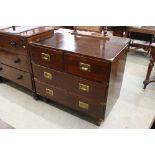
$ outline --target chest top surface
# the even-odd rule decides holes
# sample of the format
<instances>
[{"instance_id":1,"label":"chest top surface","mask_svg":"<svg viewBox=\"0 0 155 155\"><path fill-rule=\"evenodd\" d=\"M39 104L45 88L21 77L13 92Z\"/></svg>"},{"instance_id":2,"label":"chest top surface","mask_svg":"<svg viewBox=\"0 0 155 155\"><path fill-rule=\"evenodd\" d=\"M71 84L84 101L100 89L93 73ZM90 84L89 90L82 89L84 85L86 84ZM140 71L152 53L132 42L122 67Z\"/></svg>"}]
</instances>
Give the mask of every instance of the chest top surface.
<instances>
[{"instance_id":1,"label":"chest top surface","mask_svg":"<svg viewBox=\"0 0 155 155\"><path fill-rule=\"evenodd\" d=\"M120 54L123 49L128 45L129 41L129 39L118 37L111 37L110 40L104 40L93 38L86 37L73 35L70 32L70 30L58 29L60 30L55 31L53 36L47 39L43 40L39 42L32 43L32 44L50 48L53 48L65 51L68 51L73 53L80 54L101 59L109 60L111 61Z\"/></svg>"},{"instance_id":2,"label":"chest top surface","mask_svg":"<svg viewBox=\"0 0 155 155\"><path fill-rule=\"evenodd\" d=\"M9 34L16 35L28 38L29 37L39 34L44 32L49 31L55 28L51 26L15 26L15 29L12 28L14 27L0 27L0 33L4 33Z\"/></svg>"}]
</instances>

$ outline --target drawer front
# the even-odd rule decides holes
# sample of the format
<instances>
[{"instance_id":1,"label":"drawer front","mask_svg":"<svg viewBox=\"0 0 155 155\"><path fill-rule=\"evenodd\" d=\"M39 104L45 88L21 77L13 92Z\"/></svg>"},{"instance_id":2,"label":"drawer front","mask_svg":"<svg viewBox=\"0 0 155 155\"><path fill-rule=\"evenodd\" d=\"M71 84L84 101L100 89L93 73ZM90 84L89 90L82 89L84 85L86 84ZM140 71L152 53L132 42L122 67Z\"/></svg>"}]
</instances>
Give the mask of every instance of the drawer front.
<instances>
[{"instance_id":1,"label":"drawer front","mask_svg":"<svg viewBox=\"0 0 155 155\"><path fill-rule=\"evenodd\" d=\"M104 103L96 102L98 101L89 100L79 96L75 96L74 94L68 93L67 92L63 90L50 85L48 85L44 83L37 81L35 82L36 86L36 90L39 95L46 97L61 104L86 114L97 118L104 118L105 106L105 104Z\"/></svg>"},{"instance_id":2,"label":"drawer front","mask_svg":"<svg viewBox=\"0 0 155 155\"><path fill-rule=\"evenodd\" d=\"M103 82L104 81L109 81L109 70L110 64L106 62L85 57L72 54L65 53L65 68L66 72L77 75L81 77L95 81Z\"/></svg>"},{"instance_id":3,"label":"drawer front","mask_svg":"<svg viewBox=\"0 0 155 155\"><path fill-rule=\"evenodd\" d=\"M35 81L38 80L36 81L40 81L48 84L51 85L65 89L66 89L67 86L66 81L66 77L64 73L59 71L57 71L53 69L49 69L49 68L34 64L33 62L32 64L34 77Z\"/></svg>"},{"instance_id":4,"label":"drawer front","mask_svg":"<svg viewBox=\"0 0 155 155\"><path fill-rule=\"evenodd\" d=\"M65 82L66 88L69 92L71 92L75 94L77 94L86 98L87 98L98 101L99 102L106 102L107 98L108 85L106 83L100 84L102 83L95 82L80 78L79 77L67 74Z\"/></svg>"},{"instance_id":5,"label":"drawer front","mask_svg":"<svg viewBox=\"0 0 155 155\"><path fill-rule=\"evenodd\" d=\"M1 64L0 65L0 76L1 76L9 80L13 81L18 84L23 86L31 90L32 90L32 83L31 74L21 71L5 65Z\"/></svg>"},{"instance_id":6,"label":"drawer front","mask_svg":"<svg viewBox=\"0 0 155 155\"><path fill-rule=\"evenodd\" d=\"M29 59L28 60L27 56L15 54L11 53L6 51L0 50L0 62L2 63L16 68L27 72L31 72L31 67Z\"/></svg>"},{"instance_id":7,"label":"drawer front","mask_svg":"<svg viewBox=\"0 0 155 155\"><path fill-rule=\"evenodd\" d=\"M99 102L95 100L90 100L92 99L85 98L81 96L75 95L71 93L68 95L70 96L69 101L69 103L71 103L73 108L81 112L89 115L96 118L100 118L104 119L105 114L105 110L106 106L103 102Z\"/></svg>"},{"instance_id":8,"label":"drawer front","mask_svg":"<svg viewBox=\"0 0 155 155\"><path fill-rule=\"evenodd\" d=\"M27 55L26 43L22 39L21 37L12 35L4 34L0 34L0 48L2 48L8 51L9 51L19 54Z\"/></svg>"},{"instance_id":9,"label":"drawer front","mask_svg":"<svg viewBox=\"0 0 155 155\"><path fill-rule=\"evenodd\" d=\"M62 89L49 85L39 81L35 81L36 90L37 94L41 95L42 96L46 97L54 101L61 103L66 104L68 99L68 93Z\"/></svg>"},{"instance_id":10,"label":"drawer front","mask_svg":"<svg viewBox=\"0 0 155 155\"><path fill-rule=\"evenodd\" d=\"M63 52L61 51L56 50L52 49L49 49L36 46L30 46L30 50L32 61L37 64L43 66L58 70L62 71L63 69Z\"/></svg>"},{"instance_id":11,"label":"drawer front","mask_svg":"<svg viewBox=\"0 0 155 155\"><path fill-rule=\"evenodd\" d=\"M76 94L78 94L87 98L95 99L95 100L103 102L106 102L106 97L108 86L107 84L102 84L95 82L83 79L73 75L69 74L68 74L51 69L34 64L33 65L33 71L35 79L48 84L51 85L64 89L65 89L70 92L72 92Z\"/></svg>"}]
</instances>

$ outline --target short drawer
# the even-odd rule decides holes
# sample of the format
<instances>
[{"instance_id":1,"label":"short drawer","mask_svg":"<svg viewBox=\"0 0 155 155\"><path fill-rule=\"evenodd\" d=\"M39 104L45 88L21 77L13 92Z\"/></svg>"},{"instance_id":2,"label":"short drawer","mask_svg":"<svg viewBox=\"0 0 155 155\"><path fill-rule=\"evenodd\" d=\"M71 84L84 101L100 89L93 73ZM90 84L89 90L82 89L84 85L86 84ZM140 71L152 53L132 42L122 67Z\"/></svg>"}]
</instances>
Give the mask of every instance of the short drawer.
<instances>
[{"instance_id":1,"label":"short drawer","mask_svg":"<svg viewBox=\"0 0 155 155\"><path fill-rule=\"evenodd\" d=\"M37 94L48 98L61 104L71 108L75 110L79 111L88 115L90 115L97 118L104 118L105 106L105 104L101 102L98 102L93 100L87 99L77 95L71 94L73 93L68 93L68 92L62 89L60 89L50 85L37 81L35 82Z\"/></svg>"},{"instance_id":2,"label":"short drawer","mask_svg":"<svg viewBox=\"0 0 155 155\"><path fill-rule=\"evenodd\" d=\"M9 34L0 34L0 48L2 48L8 51L9 51L19 54L27 55L27 49L26 42L19 36L17 36Z\"/></svg>"},{"instance_id":3,"label":"short drawer","mask_svg":"<svg viewBox=\"0 0 155 155\"><path fill-rule=\"evenodd\" d=\"M58 70L62 71L63 69L63 53L64 52L53 49L49 49L37 46L31 45L30 46L30 50L32 61L37 64L43 66Z\"/></svg>"},{"instance_id":4,"label":"short drawer","mask_svg":"<svg viewBox=\"0 0 155 155\"><path fill-rule=\"evenodd\" d=\"M16 68L27 72L31 72L31 68L30 61L27 57L27 56L15 54L2 50L0 50L0 63L2 63Z\"/></svg>"},{"instance_id":5,"label":"short drawer","mask_svg":"<svg viewBox=\"0 0 155 155\"><path fill-rule=\"evenodd\" d=\"M91 58L86 57L73 54L65 53L65 71L72 74L77 75L81 77L95 81L101 82L105 81L109 81L109 77L110 63L103 61L98 60Z\"/></svg>"},{"instance_id":6,"label":"short drawer","mask_svg":"<svg viewBox=\"0 0 155 155\"><path fill-rule=\"evenodd\" d=\"M23 71L18 70L8 66L1 64L0 65L0 76L1 76L20 85L21 85L31 90L32 90L32 81L31 74L27 73Z\"/></svg>"}]
</instances>

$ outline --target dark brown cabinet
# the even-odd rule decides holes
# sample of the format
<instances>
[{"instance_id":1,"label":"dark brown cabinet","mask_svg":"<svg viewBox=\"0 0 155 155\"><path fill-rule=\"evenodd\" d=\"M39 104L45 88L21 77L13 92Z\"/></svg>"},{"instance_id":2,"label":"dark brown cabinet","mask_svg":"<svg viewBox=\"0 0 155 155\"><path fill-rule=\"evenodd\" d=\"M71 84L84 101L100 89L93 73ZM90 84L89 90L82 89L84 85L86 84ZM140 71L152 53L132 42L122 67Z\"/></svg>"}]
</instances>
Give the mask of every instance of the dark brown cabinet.
<instances>
[{"instance_id":1,"label":"dark brown cabinet","mask_svg":"<svg viewBox=\"0 0 155 155\"><path fill-rule=\"evenodd\" d=\"M30 49L32 65L33 70L36 89L36 93L39 95L57 102L60 104L80 112L94 119L99 123L101 122L110 111L113 106L117 100L119 96L122 83L127 52L127 47L129 43L128 39L116 37L112 37L109 41L92 38L78 36L70 34L70 30L64 30L60 29L55 31L53 37L40 41L31 43L29 49Z\"/></svg>"},{"instance_id":2,"label":"dark brown cabinet","mask_svg":"<svg viewBox=\"0 0 155 155\"><path fill-rule=\"evenodd\" d=\"M28 46L29 42L31 42L47 38L52 36L53 32L53 28L49 27L22 27L18 26L14 29L11 27L0 29L0 75L1 81L2 83L2 78L5 78L29 89L35 93L35 89L33 83L33 78L31 66L29 50L28 51Z\"/></svg>"}]
</instances>

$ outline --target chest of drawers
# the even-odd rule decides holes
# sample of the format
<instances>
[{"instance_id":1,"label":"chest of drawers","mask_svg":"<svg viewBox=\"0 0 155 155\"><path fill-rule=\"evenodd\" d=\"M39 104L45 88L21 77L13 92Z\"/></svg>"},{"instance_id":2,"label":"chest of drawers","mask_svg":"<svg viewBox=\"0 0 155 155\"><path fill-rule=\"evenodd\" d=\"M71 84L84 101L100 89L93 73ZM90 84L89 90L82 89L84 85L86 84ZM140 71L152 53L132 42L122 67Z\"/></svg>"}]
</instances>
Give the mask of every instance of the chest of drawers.
<instances>
[{"instance_id":1,"label":"chest of drawers","mask_svg":"<svg viewBox=\"0 0 155 155\"><path fill-rule=\"evenodd\" d=\"M44 97L55 101L60 104L75 110L93 119L98 123L100 123L110 111L113 106L117 100L119 96L122 82L123 78L124 70L126 60L127 48L129 40L124 38L113 37L108 41L85 37L77 36L72 35L68 30L58 29L60 30L55 31L52 37L38 42L34 42L29 45L34 76L36 91L37 94Z\"/></svg>"},{"instance_id":2,"label":"chest of drawers","mask_svg":"<svg viewBox=\"0 0 155 155\"><path fill-rule=\"evenodd\" d=\"M35 92L34 84L32 76L32 72L29 52L28 47L29 42L37 41L51 37L53 33L53 27L33 27L29 26L25 27L15 26L17 27L8 27L0 29L0 79L1 83L3 80L1 79L5 78L27 88L33 92Z\"/></svg>"}]
</instances>

